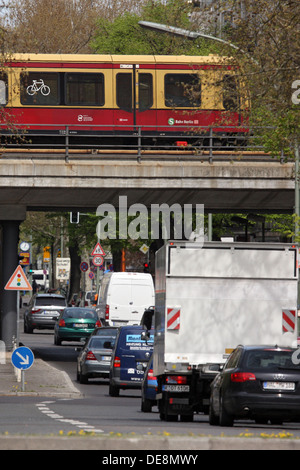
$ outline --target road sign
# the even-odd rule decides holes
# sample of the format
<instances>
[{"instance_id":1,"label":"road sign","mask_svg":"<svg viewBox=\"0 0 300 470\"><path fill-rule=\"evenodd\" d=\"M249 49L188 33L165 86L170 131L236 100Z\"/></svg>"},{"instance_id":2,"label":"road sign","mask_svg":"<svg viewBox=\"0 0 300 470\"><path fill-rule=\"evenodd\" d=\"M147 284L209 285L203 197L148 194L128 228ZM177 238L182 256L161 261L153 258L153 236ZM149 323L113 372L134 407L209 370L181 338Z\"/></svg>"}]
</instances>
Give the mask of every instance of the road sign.
<instances>
[{"instance_id":1,"label":"road sign","mask_svg":"<svg viewBox=\"0 0 300 470\"><path fill-rule=\"evenodd\" d=\"M28 252L20 252L19 255L19 257L23 257L22 261L21 259L20 261L20 265L22 266L26 266L30 265L30 253Z\"/></svg>"},{"instance_id":2,"label":"road sign","mask_svg":"<svg viewBox=\"0 0 300 470\"><path fill-rule=\"evenodd\" d=\"M80 268L82 272L86 272L88 270L88 266L89 267L87 262L83 262L80 264Z\"/></svg>"},{"instance_id":3,"label":"road sign","mask_svg":"<svg viewBox=\"0 0 300 470\"><path fill-rule=\"evenodd\" d=\"M28 348L23 346L14 350L12 354L11 361L14 367L21 370L26 370L33 366L34 361L34 357L33 352Z\"/></svg>"},{"instance_id":4,"label":"road sign","mask_svg":"<svg viewBox=\"0 0 300 470\"><path fill-rule=\"evenodd\" d=\"M92 261L95 266L102 266L103 264L103 257L99 255L96 256L95 255Z\"/></svg>"},{"instance_id":5,"label":"road sign","mask_svg":"<svg viewBox=\"0 0 300 470\"><path fill-rule=\"evenodd\" d=\"M95 275L91 270L89 273L89 277L91 280L94 279Z\"/></svg>"},{"instance_id":6,"label":"road sign","mask_svg":"<svg viewBox=\"0 0 300 470\"><path fill-rule=\"evenodd\" d=\"M25 275L23 270L21 266L18 266L11 277L7 283L4 290L30 291L32 290L32 288Z\"/></svg>"},{"instance_id":7,"label":"road sign","mask_svg":"<svg viewBox=\"0 0 300 470\"><path fill-rule=\"evenodd\" d=\"M95 246L91 254L91 256L95 256L99 255L101 256L105 256L105 253L102 247L99 242L95 245Z\"/></svg>"},{"instance_id":8,"label":"road sign","mask_svg":"<svg viewBox=\"0 0 300 470\"><path fill-rule=\"evenodd\" d=\"M140 251L145 254L149 251L149 247L145 244L144 244L140 247Z\"/></svg>"}]
</instances>

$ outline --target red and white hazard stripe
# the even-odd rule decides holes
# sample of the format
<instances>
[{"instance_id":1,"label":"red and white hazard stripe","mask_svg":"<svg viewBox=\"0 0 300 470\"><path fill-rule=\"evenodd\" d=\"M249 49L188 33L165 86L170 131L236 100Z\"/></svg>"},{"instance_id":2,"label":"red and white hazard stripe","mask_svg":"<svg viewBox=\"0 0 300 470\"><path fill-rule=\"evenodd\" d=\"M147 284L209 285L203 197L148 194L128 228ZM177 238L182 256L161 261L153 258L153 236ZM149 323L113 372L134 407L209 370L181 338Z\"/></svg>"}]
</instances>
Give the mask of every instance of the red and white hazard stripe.
<instances>
[{"instance_id":1,"label":"red and white hazard stripe","mask_svg":"<svg viewBox=\"0 0 300 470\"><path fill-rule=\"evenodd\" d=\"M290 332L294 333L296 324L296 310L283 309L282 312L282 323L283 333Z\"/></svg>"},{"instance_id":2,"label":"red and white hazard stripe","mask_svg":"<svg viewBox=\"0 0 300 470\"><path fill-rule=\"evenodd\" d=\"M167 329L170 330L179 330L180 328L180 307L174 307L172 308L167 308Z\"/></svg>"}]
</instances>

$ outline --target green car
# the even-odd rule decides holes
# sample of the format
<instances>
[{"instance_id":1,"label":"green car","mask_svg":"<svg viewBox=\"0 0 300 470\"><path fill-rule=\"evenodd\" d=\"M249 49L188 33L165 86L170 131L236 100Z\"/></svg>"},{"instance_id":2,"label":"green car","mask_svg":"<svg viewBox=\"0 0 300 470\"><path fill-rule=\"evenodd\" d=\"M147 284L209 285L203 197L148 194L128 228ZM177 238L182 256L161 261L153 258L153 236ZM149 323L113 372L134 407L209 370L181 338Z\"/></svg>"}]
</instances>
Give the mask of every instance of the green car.
<instances>
[{"instance_id":1,"label":"green car","mask_svg":"<svg viewBox=\"0 0 300 470\"><path fill-rule=\"evenodd\" d=\"M96 327L100 327L102 326L95 310L90 308L76 307L72 307L68 308L65 308L58 318L54 327L54 345L61 345L62 341L81 341L86 338L89 337Z\"/></svg>"}]
</instances>

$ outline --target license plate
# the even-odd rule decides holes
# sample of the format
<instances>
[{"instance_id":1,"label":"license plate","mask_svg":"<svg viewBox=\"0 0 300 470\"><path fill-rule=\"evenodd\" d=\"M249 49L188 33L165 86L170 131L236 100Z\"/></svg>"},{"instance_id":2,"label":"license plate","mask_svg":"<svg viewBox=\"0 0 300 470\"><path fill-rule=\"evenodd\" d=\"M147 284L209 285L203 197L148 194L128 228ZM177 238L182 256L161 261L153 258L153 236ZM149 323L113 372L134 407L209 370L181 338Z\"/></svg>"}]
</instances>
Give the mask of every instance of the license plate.
<instances>
[{"instance_id":1,"label":"license plate","mask_svg":"<svg viewBox=\"0 0 300 470\"><path fill-rule=\"evenodd\" d=\"M295 389L295 383L291 382L264 382L263 385L264 390L274 390L276 391L281 390L294 391Z\"/></svg>"},{"instance_id":2,"label":"license plate","mask_svg":"<svg viewBox=\"0 0 300 470\"><path fill-rule=\"evenodd\" d=\"M190 389L189 385L163 385L163 391L170 392L189 392L190 390Z\"/></svg>"},{"instance_id":3,"label":"license plate","mask_svg":"<svg viewBox=\"0 0 300 470\"><path fill-rule=\"evenodd\" d=\"M109 356L102 356L101 360L104 361L110 361L111 359L111 357Z\"/></svg>"},{"instance_id":4,"label":"license plate","mask_svg":"<svg viewBox=\"0 0 300 470\"><path fill-rule=\"evenodd\" d=\"M80 328L84 328L82 329L87 328L88 328L89 325L85 324L76 323L75 322L74 327Z\"/></svg>"}]
</instances>

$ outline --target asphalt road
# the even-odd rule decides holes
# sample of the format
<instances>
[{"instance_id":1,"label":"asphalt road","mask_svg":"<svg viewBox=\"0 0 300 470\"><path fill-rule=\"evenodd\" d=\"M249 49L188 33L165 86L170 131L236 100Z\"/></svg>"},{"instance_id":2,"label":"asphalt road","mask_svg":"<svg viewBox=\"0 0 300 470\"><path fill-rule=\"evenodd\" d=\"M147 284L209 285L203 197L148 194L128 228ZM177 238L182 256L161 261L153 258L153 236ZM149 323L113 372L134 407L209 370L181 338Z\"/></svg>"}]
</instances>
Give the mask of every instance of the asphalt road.
<instances>
[{"instance_id":1,"label":"asphalt road","mask_svg":"<svg viewBox=\"0 0 300 470\"><path fill-rule=\"evenodd\" d=\"M171 444L174 449L251 448L291 448L295 445L300 448L300 423L285 423L281 426L258 425L251 421L236 421L232 428L224 428L209 425L207 416L202 414L196 415L192 423L160 421L158 410L154 407L152 413L143 413L140 409L140 391L121 391L119 397L110 397L108 391L108 379L94 379L84 386L76 381L76 361L78 353L75 349L80 343L64 343L60 346L54 346L53 332L45 330L31 334L21 334L21 342L32 350L35 356L45 361L51 366L66 372L75 386L81 393L82 398L39 397L27 396L2 396L0 402L0 449L22 449L28 445L30 449L44 449L50 446L54 449L65 448L63 439L67 439L67 449L94 448L95 442L79 439L71 441L70 436L93 435L99 438L113 438L108 445L117 445L123 438L122 449L139 449L142 444L143 449L157 449L152 445L158 445L163 449L168 449ZM132 439L140 439L133 444ZM23 437L19 443L19 436Z\"/></svg>"},{"instance_id":2,"label":"asphalt road","mask_svg":"<svg viewBox=\"0 0 300 470\"><path fill-rule=\"evenodd\" d=\"M206 435L219 436L223 435L232 436L250 435L259 437L263 434L269 436L280 433L288 433L300 438L300 423L285 423L281 426L274 427L270 425L258 425L251 421L237 421L232 428L222 428L209 425L207 415L200 414L195 416L193 423L172 422L168 423L159 420L158 408L154 407L152 413L143 413L140 409L140 391L133 390L121 391L119 397L110 397L108 391L108 380L102 379L94 379L86 385L79 384L76 379L76 360L78 353L74 350L80 343L64 343L60 346L55 346L53 340L53 331L35 331L32 335L26 334L21 334L21 342L33 350L35 355L56 368L67 372L75 387L83 394L83 398L77 399L42 399L31 397L6 397L0 404L0 432L46 434L53 433L79 431L79 429L94 430L103 434L162 435ZM60 420L54 418L60 416Z\"/></svg>"}]
</instances>

